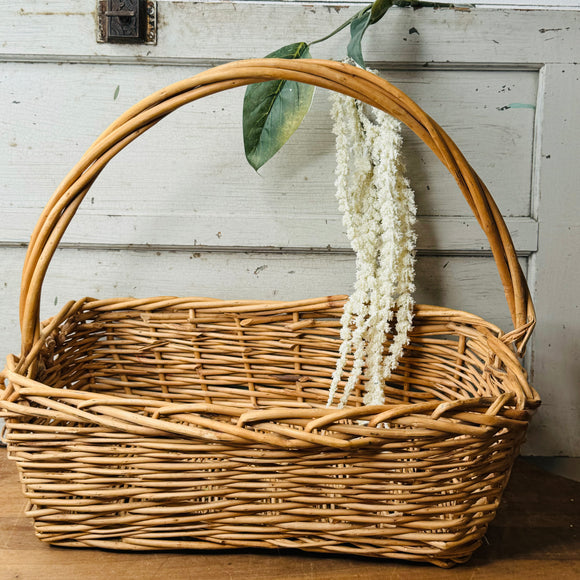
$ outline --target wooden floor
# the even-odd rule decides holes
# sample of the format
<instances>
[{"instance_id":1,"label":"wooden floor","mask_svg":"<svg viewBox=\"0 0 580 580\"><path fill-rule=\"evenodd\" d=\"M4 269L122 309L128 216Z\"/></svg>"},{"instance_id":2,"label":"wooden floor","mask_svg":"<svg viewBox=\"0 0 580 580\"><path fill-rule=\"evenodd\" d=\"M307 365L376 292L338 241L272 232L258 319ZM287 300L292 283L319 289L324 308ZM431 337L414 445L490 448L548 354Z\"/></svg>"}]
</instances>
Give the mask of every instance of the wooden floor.
<instances>
[{"instance_id":1,"label":"wooden floor","mask_svg":"<svg viewBox=\"0 0 580 580\"><path fill-rule=\"evenodd\" d=\"M425 565L402 564L395 561L315 555L297 552L271 551L244 551L181 553L175 552L137 554L55 548L41 543L34 535L32 522L23 515L25 504L14 464L6 459L6 450L0 447L0 579L38 580L53 579L110 580L137 579L254 580L289 579L312 580L372 580L487 579L580 579L580 483L550 474L521 459L517 463L500 512L488 531L486 542L467 564L448 570Z\"/></svg>"}]
</instances>

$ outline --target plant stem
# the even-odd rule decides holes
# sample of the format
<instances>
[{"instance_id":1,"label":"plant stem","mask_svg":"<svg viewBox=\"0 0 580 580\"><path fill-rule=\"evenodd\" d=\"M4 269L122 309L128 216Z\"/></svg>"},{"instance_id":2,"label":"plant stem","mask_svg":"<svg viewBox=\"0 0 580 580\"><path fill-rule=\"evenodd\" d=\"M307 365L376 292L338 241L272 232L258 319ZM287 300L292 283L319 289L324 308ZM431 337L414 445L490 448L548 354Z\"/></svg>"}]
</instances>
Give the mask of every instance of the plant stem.
<instances>
[{"instance_id":1,"label":"plant stem","mask_svg":"<svg viewBox=\"0 0 580 580\"><path fill-rule=\"evenodd\" d=\"M336 29L332 32L324 37L311 42L308 45L309 47L315 44L321 43L321 42L325 41L338 33L349 25L356 19L366 12L371 9L372 5L371 3L357 13L342 24Z\"/></svg>"},{"instance_id":2,"label":"plant stem","mask_svg":"<svg viewBox=\"0 0 580 580\"><path fill-rule=\"evenodd\" d=\"M402 7L410 7L417 9L425 7L442 8L452 8L456 5L450 3L432 2L425 2L421 0L394 0L389 8L393 6ZM334 36L348 26L355 20L373 8L374 3L371 3L362 9L329 34L321 38L308 43L308 47L325 41ZM375 24L378 20L370 23ZM380 20L384 14L378 19Z\"/></svg>"}]
</instances>

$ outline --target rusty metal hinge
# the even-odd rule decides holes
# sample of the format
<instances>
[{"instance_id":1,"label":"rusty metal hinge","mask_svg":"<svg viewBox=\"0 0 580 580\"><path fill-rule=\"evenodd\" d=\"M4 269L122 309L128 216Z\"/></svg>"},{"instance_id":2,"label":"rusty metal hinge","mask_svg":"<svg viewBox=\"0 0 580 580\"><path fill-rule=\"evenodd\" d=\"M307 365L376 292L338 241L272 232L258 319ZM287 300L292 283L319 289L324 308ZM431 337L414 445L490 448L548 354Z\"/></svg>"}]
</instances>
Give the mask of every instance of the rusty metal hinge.
<instances>
[{"instance_id":1,"label":"rusty metal hinge","mask_svg":"<svg viewBox=\"0 0 580 580\"><path fill-rule=\"evenodd\" d=\"M145 0L97 0L97 43L108 43L157 44L157 9L155 1Z\"/></svg>"}]
</instances>

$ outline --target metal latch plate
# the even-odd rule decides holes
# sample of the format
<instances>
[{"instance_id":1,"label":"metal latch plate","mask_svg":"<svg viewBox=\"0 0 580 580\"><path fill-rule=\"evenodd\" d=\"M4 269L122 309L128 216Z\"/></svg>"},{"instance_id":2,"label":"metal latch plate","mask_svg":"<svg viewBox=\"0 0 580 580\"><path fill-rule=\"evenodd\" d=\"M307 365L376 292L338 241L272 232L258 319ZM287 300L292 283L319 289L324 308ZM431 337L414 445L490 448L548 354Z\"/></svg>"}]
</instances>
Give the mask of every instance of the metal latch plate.
<instances>
[{"instance_id":1,"label":"metal latch plate","mask_svg":"<svg viewBox=\"0 0 580 580\"><path fill-rule=\"evenodd\" d=\"M102 43L137 44L155 45L157 41L157 9L155 1L147 0L97 0L97 42Z\"/></svg>"}]
</instances>

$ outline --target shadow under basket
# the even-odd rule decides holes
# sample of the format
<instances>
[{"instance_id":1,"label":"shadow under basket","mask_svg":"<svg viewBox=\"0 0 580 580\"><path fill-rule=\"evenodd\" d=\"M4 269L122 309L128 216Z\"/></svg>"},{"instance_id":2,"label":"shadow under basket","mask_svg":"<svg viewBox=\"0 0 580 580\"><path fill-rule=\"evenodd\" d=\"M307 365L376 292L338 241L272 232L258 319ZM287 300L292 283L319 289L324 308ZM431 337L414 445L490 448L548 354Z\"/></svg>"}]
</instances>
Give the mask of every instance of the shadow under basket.
<instances>
[{"instance_id":1,"label":"shadow under basket","mask_svg":"<svg viewBox=\"0 0 580 580\"><path fill-rule=\"evenodd\" d=\"M534 323L533 310L517 259L501 258L509 276L500 270L517 329L508 335L478 316L435 306L416 306L411 340L398 367L385 386L385 405L363 406L364 376L344 409L325 406L340 344L340 319L346 296L336 296L290 302L213 300L208 298L84 299L69 303L56 317L38 323L40 291L47 265L45 250L51 255L78 204L110 156L169 111L163 106L172 99L170 110L199 97L200 88L255 82L277 75L340 90L362 87L369 103L394 114L414 128L405 111L412 109L414 120L422 113L407 97L401 97L391 85L369 73L339 63L268 60L226 64L154 95L116 122L89 151L50 204L32 238L23 275L21 321L23 341L21 357L9 356L0 401L10 459L16 460L38 538L55 545L128 550L278 548L424 561L447 567L467 560L479 544L497 509L532 413L539 403L537 394L528 384L516 351L521 353ZM450 147L448 137L426 116L420 118L424 140ZM491 243L513 251L501 230ZM463 174L473 170L455 153L454 157ZM483 199L489 194L480 181L462 179L476 184Z\"/></svg>"}]
</instances>

